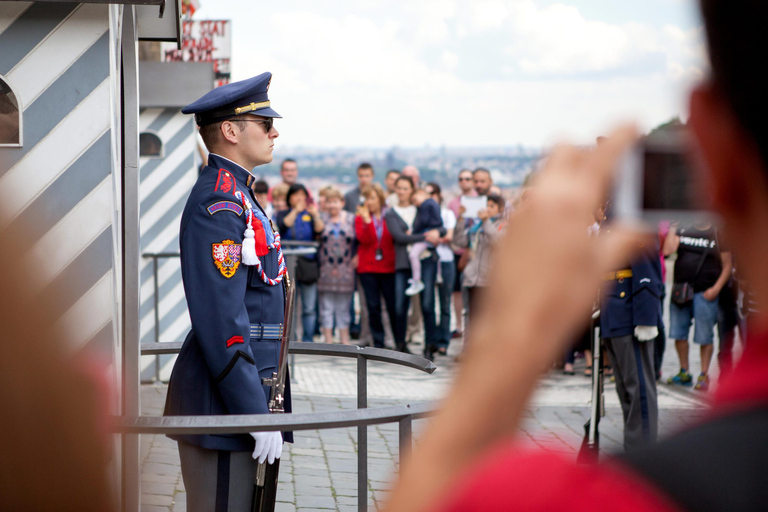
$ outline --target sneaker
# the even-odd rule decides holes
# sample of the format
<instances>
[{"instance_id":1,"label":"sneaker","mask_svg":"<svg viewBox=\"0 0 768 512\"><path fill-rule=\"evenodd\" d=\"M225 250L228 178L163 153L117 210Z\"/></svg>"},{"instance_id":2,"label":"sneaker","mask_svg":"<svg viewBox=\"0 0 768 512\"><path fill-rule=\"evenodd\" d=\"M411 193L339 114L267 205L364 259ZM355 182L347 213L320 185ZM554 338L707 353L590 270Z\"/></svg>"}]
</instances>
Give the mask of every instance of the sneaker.
<instances>
[{"instance_id":1,"label":"sneaker","mask_svg":"<svg viewBox=\"0 0 768 512\"><path fill-rule=\"evenodd\" d=\"M694 387L695 390L705 391L704 392L708 391L710 382L708 374L701 374L697 379L697 381Z\"/></svg>"},{"instance_id":2,"label":"sneaker","mask_svg":"<svg viewBox=\"0 0 768 512\"><path fill-rule=\"evenodd\" d=\"M462 338L463 336L463 332L458 330L454 330L451 334L451 339L455 339Z\"/></svg>"},{"instance_id":3,"label":"sneaker","mask_svg":"<svg viewBox=\"0 0 768 512\"><path fill-rule=\"evenodd\" d=\"M405 295L412 296L417 294L424 290L424 283L420 280L412 282L410 286L405 290Z\"/></svg>"},{"instance_id":4,"label":"sneaker","mask_svg":"<svg viewBox=\"0 0 768 512\"><path fill-rule=\"evenodd\" d=\"M679 373L672 377L667 380L667 384L675 385L690 386L692 383L692 375L685 370L681 369Z\"/></svg>"}]
</instances>

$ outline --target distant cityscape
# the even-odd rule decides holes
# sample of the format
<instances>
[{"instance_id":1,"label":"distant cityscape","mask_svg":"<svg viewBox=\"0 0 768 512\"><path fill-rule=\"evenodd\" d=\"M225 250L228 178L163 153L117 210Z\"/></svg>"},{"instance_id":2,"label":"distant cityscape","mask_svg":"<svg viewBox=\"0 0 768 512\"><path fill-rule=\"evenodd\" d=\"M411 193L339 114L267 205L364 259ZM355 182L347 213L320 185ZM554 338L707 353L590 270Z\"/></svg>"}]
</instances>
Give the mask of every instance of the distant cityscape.
<instances>
[{"instance_id":1,"label":"distant cityscape","mask_svg":"<svg viewBox=\"0 0 768 512\"><path fill-rule=\"evenodd\" d=\"M300 180L311 189L317 189L329 183L335 184L344 190L356 185L355 171L360 163L367 162L374 166L377 181L382 182L386 172L391 169L401 169L408 164L418 166L422 180L436 182L447 191L455 187L457 174L461 169L483 167L490 170L495 184L503 188L518 188L533 169L541 154L541 149L521 146L493 147L437 147L407 148L393 147L388 149L378 148L316 148L296 146L279 148L272 164L256 169L272 183L279 181L279 165L286 157L297 160L300 172Z\"/></svg>"}]
</instances>

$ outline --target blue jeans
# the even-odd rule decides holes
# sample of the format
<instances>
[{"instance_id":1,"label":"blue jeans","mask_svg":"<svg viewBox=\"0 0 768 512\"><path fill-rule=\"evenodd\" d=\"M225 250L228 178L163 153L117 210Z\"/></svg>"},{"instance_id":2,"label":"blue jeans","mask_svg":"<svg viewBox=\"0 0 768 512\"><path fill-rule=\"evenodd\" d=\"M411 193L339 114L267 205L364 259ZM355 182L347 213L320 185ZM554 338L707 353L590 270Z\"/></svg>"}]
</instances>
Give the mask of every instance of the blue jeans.
<instances>
[{"instance_id":1,"label":"blue jeans","mask_svg":"<svg viewBox=\"0 0 768 512\"><path fill-rule=\"evenodd\" d=\"M688 340L688 334L693 320L695 321L694 336L693 342L699 345L708 345L713 343L714 335L714 327L718 319L718 300L708 301L703 296L703 292L694 293L693 301L683 306L670 302L670 337L676 340Z\"/></svg>"},{"instance_id":2,"label":"blue jeans","mask_svg":"<svg viewBox=\"0 0 768 512\"><path fill-rule=\"evenodd\" d=\"M405 294L405 290L408 286L407 282L411 275L410 268L405 270L396 270L394 278L395 296L395 317L393 320L393 335L395 343L397 347L404 347L406 342L405 338L407 329L408 314L408 310L410 302L409 296Z\"/></svg>"},{"instance_id":3,"label":"blue jeans","mask_svg":"<svg viewBox=\"0 0 768 512\"><path fill-rule=\"evenodd\" d=\"M425 334L424 342L426 347L432 346L437 348L438 344L438 334L436 320L436 289L437 267L439 262L434 254L433 257L421 261L422 271L422 280L424 284L424 289L420 295Z\"/></svg>"},{"instance_id":4,"label":"blue jeans","mask_svg":"<svg viewBox=\"0 0 768 512\"><path fill-rule=\"evenodd\" d=\"M422 269L422 280L425 287L420 295L425 334L425 346L437 346L437 339L435 290L437 270L437 258L432 257L421 261ZM410 302L409 297L405 294L405 290L408 286L408 281L411 277L411 270L396 270L395 275L395 323L393 331L396 347L404 346L407 327L408 309Z\"/></svg>"},{"instance_id":5,"label":"blue jeans","mask_svg":"<svg viewBox=\"0 0 768 512\"><path fill-rule=\"evenodd\" d=\"M441 348L447 348L449 344L450 338L451 302L452 293L454 290L454 283L456 276L456 269L454 261L446 262L440 261L443 282L437 285L440 305L440 321L437 330L437 346Z\"/></svg>"},{"instance_id":6,"label":"blue jeans","mask_svg":"<svg viewBox=\"0 0 768 512\"><path fill-rule=\"evenodd\" d=\"M302 326L303 328L302 341L307 342L312 342L315 331L317 320L317 283L308 284L297 282L296 292L301 299L302 308L301 315Z\"/></svg>"}]
</instances>

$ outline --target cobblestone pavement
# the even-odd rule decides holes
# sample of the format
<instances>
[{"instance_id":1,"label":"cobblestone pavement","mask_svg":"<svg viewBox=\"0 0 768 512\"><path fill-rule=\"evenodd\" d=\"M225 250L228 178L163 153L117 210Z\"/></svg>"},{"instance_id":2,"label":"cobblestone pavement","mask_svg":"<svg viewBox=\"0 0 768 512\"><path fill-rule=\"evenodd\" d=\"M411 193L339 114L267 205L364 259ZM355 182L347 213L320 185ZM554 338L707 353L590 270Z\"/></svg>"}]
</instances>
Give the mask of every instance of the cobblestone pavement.
<instances>
[{"instance_id":1,"label":"cobblestone pavement","mask_svg":"<svg viewBox=\"0 0 768 512\"><path fill-rule=\"evenodd\" d=\"M286 446L281 463L277 510L283 512L319 510L354 511L357 503L357 428L297 432L295 444ZM543 378L526 415L521 434L523 443L575 457L582 440L584 424L589 416L590 380L583 376L584 362L577 359L576 376L566 376L554 370ZM294 410L298 413L353 409L356 405L356 364L355 360L304 356L296 356L293 367ZM369 408L439 399L445 394L458 365L452 358L461 350L461 343L452 345L448 357L437 357L438 370L432 375L421 374L415 370L373 362L368 363ZM145 435L141 440L142 512L178 512L186 510L184 485L181 479L176 443L162 436ZM398 461L398 430L396 424L369 427L369 505L375 508L381 504L390 486ZM691 390L659 385L660 435L668 435L701 417L705 406L702 395ZM622 420L614 385L606 381L606 416L600 423L601 451L608 453L621 451ZM165 385L145 385L142 389L142 414L161 415L166 389ZM664 375L676 373L676 356L669 346L665 356ZM417 420L414 424L414 439L418 444L419 433L429 420ZM414 352L421 347L412 345Z\"/></svg>"}]
</instances>

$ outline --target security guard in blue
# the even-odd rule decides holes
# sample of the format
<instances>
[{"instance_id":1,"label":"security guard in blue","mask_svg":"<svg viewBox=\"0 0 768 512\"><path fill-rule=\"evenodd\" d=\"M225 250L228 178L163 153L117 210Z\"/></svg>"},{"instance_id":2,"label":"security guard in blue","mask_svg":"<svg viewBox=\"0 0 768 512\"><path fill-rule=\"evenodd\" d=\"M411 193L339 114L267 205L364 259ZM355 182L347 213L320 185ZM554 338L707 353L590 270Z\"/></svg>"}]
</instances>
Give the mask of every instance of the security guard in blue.
<instances>
[{"instance_id":1,"label":"security guard in blue","mask_svg":"<svg viewBox=\"0 0 768 512\"><path fill-rule=\"evenodd\" d=\"M641 255L632 264L605 276L606 285L602 295L600 326L601 334L613 365L617 391L624 418L624 446L627 451L656 440L658 429L658 408L654 366L654 341L663 323L661 304L662 289L661 269L659 255L658 239L654 236L654 240L645 244Z\"/></svg>"},{"instance_id":2,"label":"security guard in blue","mask_svg":"<svg viewBox=\"0 0 768 512\"><path fill-rule=\"evenodd\" d=\"M268 414L269 390L261 381L277 370L280 342L284 319L284 291L282 281L286 271L279 236L249 188L255 179L250 170L257 166L271 162L274 142L278 135L272 121L280 115L271 108L268 96L271 74L264 73L258 76L219 87L182 109L184 114L194 114L203 140L210 153L208 162L191 191L181 218L180 233L181 270L192 327L181 349L170 379L165 415ZM272 462L281 456L283 436L280 432L255 432L250 435L203 435L169 436L178 441L182 473L187 493L187 511L244 512L250 507L257 462ZM290 391L286 389L286 412L290 412ZM291 443L290 433L284 438Z\"/></svg>"}]
</instances>

